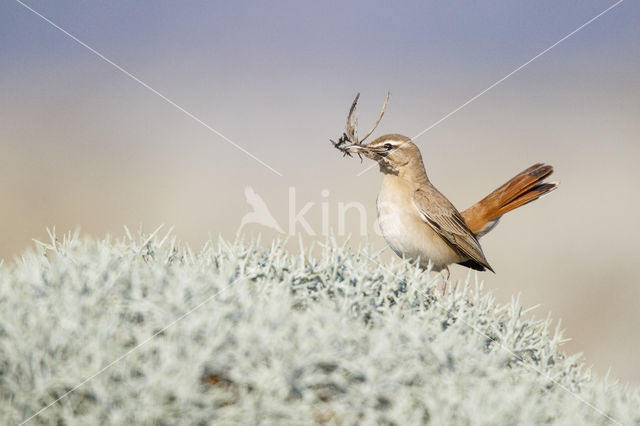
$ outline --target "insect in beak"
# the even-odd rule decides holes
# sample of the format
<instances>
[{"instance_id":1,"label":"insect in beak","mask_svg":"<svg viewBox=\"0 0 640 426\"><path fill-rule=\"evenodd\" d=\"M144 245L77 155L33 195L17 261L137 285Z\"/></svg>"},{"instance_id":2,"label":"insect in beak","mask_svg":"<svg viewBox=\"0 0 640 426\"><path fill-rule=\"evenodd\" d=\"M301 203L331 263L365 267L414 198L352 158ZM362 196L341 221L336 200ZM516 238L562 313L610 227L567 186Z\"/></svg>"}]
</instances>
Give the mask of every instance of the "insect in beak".
<instances>
[{"instance_id":1,"label":"insect in beak","mask_svg":"<svg viewBox=\"0 0 640 426\"><path fill-rule=\"evenodd\" d=\"M361 139L358 138L357 129L357 116L356 107L360 94L360 93L357 94L351 106L347 119L345 131L341 137L336 141L330 140L334 147L342 152L344 156L352 157L352 154L357 154L362 161L362 155L374 159L372 156L375 152L362 143L372 134L379 124L383 116L390 97L390 92L388 92L380 114L378 119L371 130Z\"/></svg>"}]
</instances>

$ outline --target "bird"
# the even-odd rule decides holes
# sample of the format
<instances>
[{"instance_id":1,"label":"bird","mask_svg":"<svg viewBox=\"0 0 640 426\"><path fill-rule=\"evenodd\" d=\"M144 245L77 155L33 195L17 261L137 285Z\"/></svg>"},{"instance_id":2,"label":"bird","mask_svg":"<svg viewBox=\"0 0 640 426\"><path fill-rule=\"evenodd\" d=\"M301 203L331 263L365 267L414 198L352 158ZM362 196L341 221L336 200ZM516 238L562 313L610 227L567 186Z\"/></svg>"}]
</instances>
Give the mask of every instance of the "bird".
<instances>
[{"instance_id":1,"label":"bird","mask_svg":"<svg viewBox=\"0 0 640 426\"><path fill-rule=\"evenodd\" d=\"M377 199L378 224L384 238L393 251L399 256L417 261L421 268L449 273L448 265L457 264L479 271L494 271L487 259L480 244L479 239L493 229L503 215L535 200L555 190L559 184L545 181L553 172L553 167L543 163L537 163L524 170L469 208L461 212L433 185L427 175L420 150L409 137L398 134L386 134L364 145L364 141L378 125L384 113L389 96L388 94L381 115L371 131L361 141L357 139L357 119L353 118L357 96L349 113L346 132L338 143L331 142L346 155L357 154L376 161L382 174L382 183Z\"/></svg>"}]
</instances>

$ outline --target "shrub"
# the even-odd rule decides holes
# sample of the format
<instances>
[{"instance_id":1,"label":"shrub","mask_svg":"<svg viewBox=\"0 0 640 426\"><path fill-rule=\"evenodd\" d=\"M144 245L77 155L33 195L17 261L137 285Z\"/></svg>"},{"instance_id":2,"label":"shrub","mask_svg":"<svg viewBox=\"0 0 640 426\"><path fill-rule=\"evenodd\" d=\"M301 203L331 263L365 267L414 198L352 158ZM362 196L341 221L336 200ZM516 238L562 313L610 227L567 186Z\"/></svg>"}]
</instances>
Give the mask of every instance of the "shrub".
<instances>
[{"instance_id":1,"label":"shrub","mask_svg":"<svg viewBox=\"0 0 640 426\"><path fill-rule=\"evenodd\" d=\"M320 255L286 253L281 244L209 242L198 254L172 240L154 236L98 241L67 235L60 242L53 236L50 244L41 243L10 265L0 265L0 423L46 424L374 424L397 425L428 424L640 424L640 397L637 390L591 378L577 356L566 356L559 350L563 338L549 330L550 320L525 319L519 301L500 307L472 278L440 295L437 275L425 273L404 260L383 266L366 247L355 252L331 242L320 246Z\"/></svg>"}]
</instances>

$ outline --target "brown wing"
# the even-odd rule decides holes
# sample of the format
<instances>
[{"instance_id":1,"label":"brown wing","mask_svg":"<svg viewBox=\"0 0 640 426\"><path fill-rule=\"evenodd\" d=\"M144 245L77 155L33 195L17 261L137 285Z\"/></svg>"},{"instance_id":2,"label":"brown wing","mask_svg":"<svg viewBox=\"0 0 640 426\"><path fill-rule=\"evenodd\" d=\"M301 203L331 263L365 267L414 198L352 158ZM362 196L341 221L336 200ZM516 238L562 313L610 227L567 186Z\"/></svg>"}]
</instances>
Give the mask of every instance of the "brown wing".
<instances>
[{"instance_id":1,"label":"brown wing","mask_svg":"<svg viewBox=\"0 0 640 426\"><path fill-rule=\"evenodd\" d=\"M424 221L428 224L448 242L450 246L465 256L470 258L470 261L464 262L465 266L481 270L487 269L494 272L485 257L481 247L477 239L466 224L463 218L457 210L447 198L434 188L433 187L419 189L414 192L413 201L416 208Z\"/></svg>"}]
</instances>

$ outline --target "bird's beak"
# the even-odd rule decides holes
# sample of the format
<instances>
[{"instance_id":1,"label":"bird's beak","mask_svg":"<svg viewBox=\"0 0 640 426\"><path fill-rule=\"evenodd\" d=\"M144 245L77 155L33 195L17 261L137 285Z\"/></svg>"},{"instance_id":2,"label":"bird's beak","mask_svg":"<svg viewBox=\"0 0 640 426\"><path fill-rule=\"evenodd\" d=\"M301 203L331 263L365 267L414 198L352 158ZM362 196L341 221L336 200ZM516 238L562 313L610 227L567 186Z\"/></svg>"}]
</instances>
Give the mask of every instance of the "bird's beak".
<instances>
[{"instance_id":1,"label":"bird's beak","mask_svg":"<svg viewBox=\"0 0 640 426\"><path fill-rule=\"evenodd\" d=\"M369 146L365 145L360 145L354 144L346 148L348 152L362 156L370 159L375 161L379 161L382 157L382 156Z\"/></svg>"},{"instance_id":2,"label":"bird's beak","mask_svg":"<svg viewBox=\"0 0 640 426\"><path fill-rule=\"evenodd\" d=\"M346 148L348 152L356 154L365 154L369 152L370 150L365 146L354 144L352 144Z\"/></svg>"}]
</instances>

